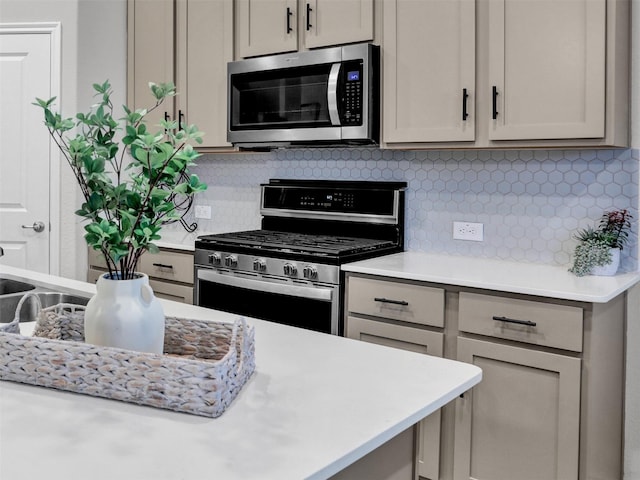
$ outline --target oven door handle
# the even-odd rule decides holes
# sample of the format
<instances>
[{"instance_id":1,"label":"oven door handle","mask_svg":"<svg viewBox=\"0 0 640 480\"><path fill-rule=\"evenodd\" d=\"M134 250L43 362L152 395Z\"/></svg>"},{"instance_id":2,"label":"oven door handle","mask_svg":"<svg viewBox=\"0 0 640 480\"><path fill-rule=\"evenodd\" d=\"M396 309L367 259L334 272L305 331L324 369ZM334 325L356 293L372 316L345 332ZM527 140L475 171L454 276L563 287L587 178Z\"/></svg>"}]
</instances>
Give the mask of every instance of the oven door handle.
<instances>
[{"instance_id":1,"label":"oven door handle","mask_svg":"<svg viewBox=\"0 0 640 480\"><path fill-rule=\"evenodd\" d=\"M219 274L212 270L202 269L198 269L197 274L197 279L246 289L271 293L313 299L323 301L332 302L333 290L328 288L316 287L308 287L304 286L278 283L256 280L229 275Z\"/></svg>"}]
</instances>

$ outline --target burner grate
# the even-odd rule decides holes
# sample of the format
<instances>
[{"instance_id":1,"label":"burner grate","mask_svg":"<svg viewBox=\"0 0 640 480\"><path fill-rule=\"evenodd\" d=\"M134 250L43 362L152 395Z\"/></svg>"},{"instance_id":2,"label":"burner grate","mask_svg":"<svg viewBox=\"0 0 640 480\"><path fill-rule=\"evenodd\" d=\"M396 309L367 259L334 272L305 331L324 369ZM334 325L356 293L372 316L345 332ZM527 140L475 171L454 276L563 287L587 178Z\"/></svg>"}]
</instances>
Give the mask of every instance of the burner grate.
<instances>
[{"instance_id":1,"label":"burner grate","mask_svg":"<svg viewBox=\"0 0 640 480\"><path fill-rule=\"evenodd\" d=\"M272 250L317 253L331 255L342 255L388 247L393 245L392 241L339 236L306 234L265 230L248 231L227 233L201 237L202 241L214 242L219 246L238 246Z\"/></svg>"}]
</instances>

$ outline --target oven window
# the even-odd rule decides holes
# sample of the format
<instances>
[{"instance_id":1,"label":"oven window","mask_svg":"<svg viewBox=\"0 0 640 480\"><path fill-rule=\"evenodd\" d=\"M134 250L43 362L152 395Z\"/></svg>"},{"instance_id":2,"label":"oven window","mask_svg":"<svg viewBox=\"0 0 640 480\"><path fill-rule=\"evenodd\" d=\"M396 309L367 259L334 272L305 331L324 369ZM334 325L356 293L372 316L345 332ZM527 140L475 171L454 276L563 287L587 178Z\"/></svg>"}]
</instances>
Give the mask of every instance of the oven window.
<instances>
[{"instance_id":1,"label":"oven window","mask_svg":"<svg viewBox=\"0 0 640 480\"><path fill-rule=\"evenodd\" d=\"M251 290L207 281L199 280L199 305L205 307L232 313L238 314L326 333L331 333L331 302Z\"/></svg>"},{"instance_id":2,"label":"oven window","mask_svg":"<svg viewBox=\"0 0 640 480\"><path fill-rule=\"evenodd\" d=\"M331 64L325 64L264 72L237 74L231 76L231 125L230 130L316 127L331 125L328 106L327 89Z\"/></svg>"}]
</instances>

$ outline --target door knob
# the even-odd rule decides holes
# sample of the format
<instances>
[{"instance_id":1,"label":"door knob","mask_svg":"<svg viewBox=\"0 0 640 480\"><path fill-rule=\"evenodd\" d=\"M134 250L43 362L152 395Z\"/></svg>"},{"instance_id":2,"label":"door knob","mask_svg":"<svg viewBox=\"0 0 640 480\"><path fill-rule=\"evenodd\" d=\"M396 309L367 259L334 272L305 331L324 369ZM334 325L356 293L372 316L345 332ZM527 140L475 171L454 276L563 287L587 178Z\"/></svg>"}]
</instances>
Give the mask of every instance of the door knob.
<instances>
[{"instance_id":1,"label":"door knob","mask_svg":"<svg viewBox=\"0 0 640 480\"><path fill-rule=\"evenodd\" d=\"M36 221L38 222L34 222L32 226L26 225L22 225L23 230L24 229L32 229L36 232L40 233L40 232L44 231L45 228L45 224L40 221Z\"/></svg>"}]
</instances>

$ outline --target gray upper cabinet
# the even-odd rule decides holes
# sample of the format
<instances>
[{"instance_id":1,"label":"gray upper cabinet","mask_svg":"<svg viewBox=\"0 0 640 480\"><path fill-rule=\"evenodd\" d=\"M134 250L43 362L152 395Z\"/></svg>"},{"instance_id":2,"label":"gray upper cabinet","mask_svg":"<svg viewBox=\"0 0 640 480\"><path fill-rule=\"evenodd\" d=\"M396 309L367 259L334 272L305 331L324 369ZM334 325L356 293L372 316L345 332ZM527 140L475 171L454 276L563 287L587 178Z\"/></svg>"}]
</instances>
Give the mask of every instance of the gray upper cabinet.
<instances>
[{"instance_id":1,"label":"gray upper cabinet","mask_svg":"<svg viewBox=\"0 0 640 480\"><path fill-rule=\"evenodd\" d=\"M436 142L475 141L475 2L471 0L452 0L444 2L397 0L385 0L383 4L383 141L389 144L431 141Z\"/></svg>"},{"instance_id":2,"label":"gray upper cabinet","mask_svg":"<svg viewBox=\"0 0 640 480\"><path fill-rule=\"evenodd\" d=\"M151 108L156 102L149 89L149 82L160 83L175 82L175 55L174 0L128 0L128 8L127 21L128 37L127 74L128 78L127 99L128 106L134 108ZM147 118L150 125L156 126L166 116L174 117L174 107L173 102L166 101L162 108L151 112Z\"/></svg>"},{"instance_id":3,"label":"gray upper cabinet","mask_svg":"<svg viewBox=\"0 0 640 480\"><path fill-rule=\"evenodd\" d=\"M606 0L497 0L488 2L488 40L489 90L481 93L491 97L491 120L489 124L489 139L497 140L584 138L602 138L605 134Z\"/></svg>"},{"instance_id":4,"label":"gray upper cabinet","mask_svg":"<svg viewBox=\"0 0 640 480\"><path fill-rule=\"evenodd\" d=\"M226 142L226 114L227 110L226 73L226 64L233 59L233 0L128 0L128 104L136 108L148 108L155 103L149 91L148 83L174 82L179 93L172 101L164 104L162 109L151 113L150 123L155 126L164 117L189 124L196 124L205 134L202 145L195 145L202 149L215 150L231 150L231 145Z\"/></svg>"},{"instance_id":5,"label":"gray upper cabinet","mask_svg":"<svg viewBox=\"0 0 640 480\"><path fill-rule=\"evenodd\" d=\"M629 0L452 0L445 2L419 2L408 0L386 0L383 4L383 145L388 148L500 148L629 146L629 40Z\"/></svg>"},{"instance_id":6,"label":"gray upper cabinet","mask_svg":"<svg viewBox=\"0 0 640 480\"><path fill-rule=\"evenodd\" d=\"M236 32L236 58L242 58L351 43L373 40L373 0L235 0L236 16L235 20Z\"/></svg>"}]
</instances>

